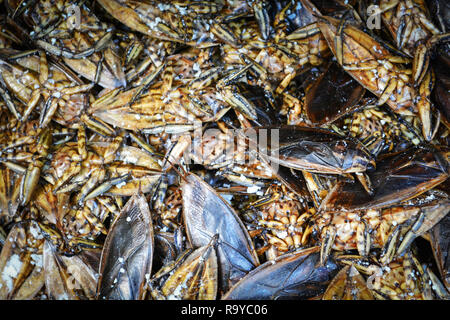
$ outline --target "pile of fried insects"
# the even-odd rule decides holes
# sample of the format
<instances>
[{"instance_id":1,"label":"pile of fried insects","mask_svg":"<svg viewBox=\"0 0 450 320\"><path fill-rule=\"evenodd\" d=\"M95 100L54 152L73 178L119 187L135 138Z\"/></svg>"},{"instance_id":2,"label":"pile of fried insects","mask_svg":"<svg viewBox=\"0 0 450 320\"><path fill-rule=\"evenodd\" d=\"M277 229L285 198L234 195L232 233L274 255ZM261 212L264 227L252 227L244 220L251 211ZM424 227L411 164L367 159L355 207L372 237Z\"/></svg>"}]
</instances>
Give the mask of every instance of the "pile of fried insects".
<instances>
[{"instance_id":1,"label":"pile of fried insects","mask_svg":"<svg viewBox=\"0 0 450 320\"><path fill-rule=\"evenodd\" d=\"M327 0L266 1L248 0L187 1L95 0L0 0L0 299L206 299L415 299L450 299L450 275L449 124L450 116L450 6L447 0Z\"/></svg>"}]
</instances>

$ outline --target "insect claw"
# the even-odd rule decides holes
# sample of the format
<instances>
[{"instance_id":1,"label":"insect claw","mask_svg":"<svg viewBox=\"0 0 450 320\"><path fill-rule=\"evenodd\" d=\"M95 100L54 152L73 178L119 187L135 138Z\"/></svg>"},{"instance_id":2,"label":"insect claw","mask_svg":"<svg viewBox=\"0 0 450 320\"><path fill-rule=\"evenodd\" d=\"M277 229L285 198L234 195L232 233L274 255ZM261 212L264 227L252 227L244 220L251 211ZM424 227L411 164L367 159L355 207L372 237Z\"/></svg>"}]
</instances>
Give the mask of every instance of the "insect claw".
<instances>
[{"instance_id":1,"label":"insect claw","mask_svg":"<svg viewBox=\"0 0 450 320\"><path fill-rule=\"evenodd\" d=\"M336 230L334 227L330 226L325 228L325 236L320 248L320 265L324 266L329 256L336 237Z\"/></svg>"},{"instance_id":2,"label":"insect claw","mask_svg":"<svg viewBox=\"0 0 450 320\"><path fill-rule=\"evenodd\" d=\"M22 117L18 112L13 102L11 97L7 91L3 88L4 82L4 80L1 74L0 75L0 95L3 99L5 102L7 107L11 112L18 120L22 120Z\"/></svg>"},{"instance_id":3,"label":"insect claw","mask_svg":"<svg viewBox=\"0 0 450 320\"><path fill-rule=\"evenodd\" d=\"M413 20L409 17L408 16L404 30L401 37L401 41L402 42L398 43L399 48L403 48L408 41L411 36L411 35L413 28Z\"/></svg>"},{"instance_id":4,"label":"insect claw","mask_svg":"<svg viewBox=\"0 0 450 320\"><path fill-rule=\"evenodd\" d=\"M27 168L24 167L20 165L13 162L1 160L0 163L2 163L8 168L17 173L21 175L25 175Z\"/></svg>"},{"instance_id":5,"label":"insect claw","mask_svg":"<svg viewBox=\"0 0 450 320\"><path fill-rule=\"evenodd\" d=\"M105 57L103 52L101 52L101 55L100 60L97 66L96 71L93 82L95 83L93 84L98 84L100 80L101 72L102 74L102 69Z\"/></svg>"},{"instance_id":6,"label":"insect claw","mask_svg":"<svg viewBox=\"0 0 450 320\"><path fill-rule=\"evenodd\" d=\"M420 44L419 44L415 52L414 56L412 69L413 75L413 79L415 84L418 85L421 83L428 69L430 59L428 53L428 49L426 45L422 43Z\"/></svg>"},{"instance_id":7,"label":"insect claw","mask_svg":"<svg viewBox=\"0 0 450 320\"><path fill-rule=\"evenodd\" d=\"M429 266L427 269L426 267L426 273L431 281L432 285L431 287L433 288L435 293L439 296L440 299L445 300L449 300L450 298L450 294L442 283L439 279L434 273Z\"/></svg>"},{"instance_id":8,"label":"insect claw","mask_svg":"<svg viewBox=\"0 0 450 320\"><path fill-rule=\"evenodd\" d=\"M433 206L422 208L419 216L416 221L410 229L405 235L397 250L397 255L401 255L410 245L416 237L423 235L447 215L450 210L449 203L448 201L442 201Z\"/></svg>"},{"instance_id":9,"label":"insect claw","mask_svg":"<svg viewBox=\"0 0 450 320\"><path fill-rule=\"evenodd\" d=\"M92 116L90 118L87 114L82 114L80 118L80 119L86 126L86 127L102 136L110 137L112 136L116 136L116 133L114 129L109 125L103 121L97 118Z\"/></svg>"},{"instance_id":10,"label":"insect claw","mask_svg":"<svg viewBox=\"0 0 450 320\"><path fill-rule=\"evenodd\" d=\"M24 206L28 204L37 185L40 177L40 173L41 171L39 167L35 166L33 165L35 164L30 164L29 168L26 170L24 179L22 181L20 197L20 201L22 206ZM37 164L40 165L44 165L41 163Z\"/></svg>"},{"instance_id":11,"label":"insect claw","mask_svg":"<svg viewBox=\"0 0 450 320\"><path fill-rule=\"evenodd\" d=\"M424 222L425 216L424 212L422 211L416 221L408 232L407 232L399 246L396 253L398 255L402 255L403 253L417 236L416 232L417 232Z\"/></svg>"},{"instance_id":12,"label":"insect claw","mask_svg":"<svg viewBox=\"0 0 450 320\"><path fill-rule=\"evenodd\" d=\"M125 174L123 176L111 179L107 181L106 181L89 193L84 199L84 201L94 198L105 193L114 186L123 183L127 181L131 178L131 174Z\"/></svg>"},{"instance_id":13,"label":"insect claw","mask_svg":"<svg viewBox=\"0 0 450 320\"><path fill-rule=\"evenodd\" d=\"M34 89L32 93L29 101L22 117L21 116L21 121L23 121L27 120L32 111L34 110L40 99L41 95L40 89Z\"/></svg>"},{"instance_id":14,"label":"insect claw","mask_svg":"<svg viewBox=\"0 0 450 320\"><path fill-rule=\"evenodd\" d=\"M384 265L386 265L390 263L395 256L396 250L395 250L400 233L401 229L401 227L399 224L394 230L389 237L388 241L387 241L385 246L383 249L383 253L380 259L380 262Z\"/></svg>"},{"instance_id":15,"label":"insect claw","mask_svg":"<svg viewBox=\"0 0 450 320\"><path fill-rule=\"evenodd\" d=\"M362 222L358 224L356 239L357 237L357 248L358 252L361 256L366 257L369 253L371 245L371 241L370 234L368 227L365 221Z\"/></svg>"},{"instance_id":16,"label":"insect claw","mask_svg":"<svg viewBox=\"0 0 450 320\"><path fill-rule=\"evenodd\" d=\"M239 39L228 26L222 23L214 23L211 27L211 32L218 38L224 42L236 48L240 48L242 45Z\"/></svg>"},{"instance_id":17,"label":"insect claw","mask_svg":"<svg viewBox=\"0 0 450 320\"><path fill-rule=\"evenodd\" d=\"M297 40L304 39L317 34L320 33L320 29L317 25L316 23L297 29L285 37L287 41L288 40Z\"/></svg>"},{"instance_id":18,"label":"insect claw","mask_svg":"<svg viewBox=\"0 0 450 320\"><path fill-rule=\"evenodd\" d=\"M421 83L419 89L420 99L417 104L418 113L422 123L422 134L426 141L430 141L432 139L433 133L436 129L434 131L432 128L432 118L430 97L431 93L434 83L434 75L431 70L425 73L424 78ZM438 122L435 126L439 126Z\"/></svg>"},{"instance_id":19,"label":"insect claw","mask_svg":"<svg viewBox=\"0 0 450 320\"><path fill-rule=\"evenodd\" d=\"M41 112L41 113L39 124L40 129L41 128L45 128L52 119L52 118L56 111L58 106L59 99L53 96L48 98L44 106L44 108Z\"/></svg>"},{"instance_id":20,"label":"insect claw","mask_svg":"<svg viewBox=\"0 0 450 320\"><path fill-rule=\"evenodd\" d=\"M266 7L267 5L266 1L255 1L252 6L253 8L254 14L259 26L260 32L263 40L267 40L270 36L271 27L268 12Z\"/></svg>"},{"instance_id":21,"label":"insect claw","mask_svg":"<svg viewBox=\"0 0 450 320\"><path fill-rule=\"evenodd\" d=\"M376 104L379 106L382 105L389 99L391 95L394 91L397 86L398 81L394 78L391 78L388 83Z\"/></svg>"},{"instance_id":22,"label":"insect claw","mask_svg":"<svg viewBox=\"0 0 450 320\"><path fill-rule=\"evenodd\" d=\"M342 66L344 64L343 61L343 54L344 56L343 49L343 41L345 25L345 21L343 17L339 23L336 34L334 38L335 47L336 55L337 62Z\"/></svg>"},{"instance_id":23,"label":"insect claw","mask_svg":"<svg viewBox=\"0 0 450 320\"><path fill-rule=\"evenodd\" d=\"M371 182L370 177L364 172L360 172L362 173L356 173L356 176L361 184L369 195L373 195L374 194L374 190L372 185Z\"/></svg>"}]
</instances>

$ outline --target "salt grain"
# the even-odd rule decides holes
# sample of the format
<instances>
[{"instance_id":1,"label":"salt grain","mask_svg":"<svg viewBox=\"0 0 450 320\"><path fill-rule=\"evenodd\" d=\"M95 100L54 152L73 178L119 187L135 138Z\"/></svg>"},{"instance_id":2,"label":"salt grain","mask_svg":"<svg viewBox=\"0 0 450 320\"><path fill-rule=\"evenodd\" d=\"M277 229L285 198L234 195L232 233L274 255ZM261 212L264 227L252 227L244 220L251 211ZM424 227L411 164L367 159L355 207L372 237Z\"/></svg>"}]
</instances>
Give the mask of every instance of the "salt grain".
<instances>
[{"instance_id":1,"label":"salt grain","mask_svg":"<svg viewBox=\"0 0 450 320\"><path fill-rule=\"evenodd\" d=\"M22 262L20 259L19 255L15 254L10 257L5 266L2 273L2 279L5 283L8 288L8 290L12 290L13 286L13 279L15 279L18 275L20 271L22 266Z\"/></svg>"}]
</instances>

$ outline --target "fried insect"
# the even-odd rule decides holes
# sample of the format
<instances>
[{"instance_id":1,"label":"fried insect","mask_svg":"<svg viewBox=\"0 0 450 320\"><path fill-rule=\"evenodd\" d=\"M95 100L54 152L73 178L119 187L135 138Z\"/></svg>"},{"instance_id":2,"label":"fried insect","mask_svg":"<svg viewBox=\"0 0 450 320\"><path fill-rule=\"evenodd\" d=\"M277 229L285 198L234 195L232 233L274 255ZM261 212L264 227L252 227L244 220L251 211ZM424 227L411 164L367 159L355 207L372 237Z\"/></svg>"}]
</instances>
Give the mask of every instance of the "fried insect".
<instances>
[{"instance_id":1,"label":"fried insect","mask_svg":"<svg viewBox=\"0 0 450 320\"><path fill-rule=\"evenodd\" d=\"M58 254L70 255L77 254L85 250L95 250L103 247L97 238L102 234L106 234L105 222L110 215L114 217L118 215L118 210L109 198L100 198L88 200L81 207L75 203L76 197L71 197L68 193L57 194L53 194L50 183L37 190L36 195L33 201L33 205L39 213L41 218L38 224L45 238L51 244L50 248Z\"/></svg>"},{"instance_id":2,"label":"fried insect","mask_svg":"<svg viewBox=\"0 0 450 320\"><path fill-rule=\"evenodd\" d=\"M437 108L440 112L442 116L441 120L444 125L448 128L450 127L450 98L449 94L450 84L450 75L449 71L450 63L450 44L446 43L438 46L437 49L437 54L432 58L430 62L433 68L436 80L432 95L432 98Z\"/></svg>"},{"instance_id":3,"label":"fried insect","mask_svg":"<svg viewBox=\"0 0 450 320\"><path fill-rule=\"evenodd\" d=\"M450 36L443 34L433 23L425 1L418 0L412 1L380 1L380 8L382 12L381 16L388 30L395 42L397 48L413 58L413 78L416 85L420 84L429 70L430 58L430 51L432 46L441 39Z\"/></svg>"},{"instance_id":4,"label":"fried insect","mask_svg":"<svg viewBox=\"0 0 450 320\"><path fill-rule=\"evenodd\" d=\"M450 258L447 252L448 252L449 230L449 222L450 216L446 215L437 225L436 224L430 232L431 244L433 249L433 253L435 257L441 277L441 278L448 291L449 289L450 280L449 269L449 260Z\"/></svg>"},{"instance_id":5,"label":"fried insect","mask_svg":"<svg viewBox=\"0 0 450 320\"><path fill-rule=\"evenodd\" d=\"M422 134L427 141L432 139L433 130L431 120L431 106L428 100L429 94L424 87L430 84L424 81L423 86L417 91L411 83L412 70L407 68L405 58L394 55L377 41L354 26L344 26L341 34L337 33L340 26L339 20L324 16L319 25L332 51L343 68L359 83L379 98L377 105L387 104L395 112L404 115L410 115L419 116L422 124Z\"/></svg>"},{"instance_id":6,"label":"fried insect","mask_svg":"<svg viewBox=\"0 0 450 320\"><path fill-rule=\"evenodd\" d=\"M391 35L395 40L397 48L402 50L410 56L414 56L417 43L441 32L436 28L430 20L428 10L424 1L416 0L414 1L380 1L380 8L382 12L382 19Z\"/></svg>"},{"instance_id":7,"label":"fried insect","mask_svg":"<svg viewBox=\"0 0 450 320\"><path fill-rule=\"evenodd\" d=\"M54 153L51 165L46 173L47 178L53 185L53 193L65 193L79 191L77 195L77 202L81 204L85 201L104 194L115 195L133 195L137 190L148 194L160 175L160 166L153 157L143 150L123 144L123 136L119 135L110 141L86 143L85 138L80 137L76 143L68 143ZM80 128L79 133L84 131L84 128Z\"/></svg>"},{"instance_id":8,"label":"fried insect","mask_svg":"<svg viewBox=\"0 0 450 320\"><path fill-rule=\"evenodd\" d=\"M6 11L0 17L0 299L132 299L136 300L293 299L449 299L446 225L449 211L449 181L448 62L449 5L442 0L319 1L303 0L173 1L133 0L0 0ZM371 27L382 19L383 28Z\"/></svg>"},{"instance_id":9,"label":"fried insect","mask_svg":"<svg viewBox=\"0 0 450 320\"><path fill-rule=\"evenodd\" d=\"M0 255L0 272L2 276L0 279L0 297L3 299L31 299L41 288L44 284L44 276L42 252L44 241L43 237L39 230L39 227L35 221L30 221L25 223L17 224L12 228L8 235Z\"/></svg>"},{"instance_id":10,"label":"fried insect","mask_svg":"<svg viewBox=\"0 0 450 320\"><path fill-rule=\"evenodd\" d=\"M14 17L23 19L31 29L30 37L37 47L54 56L62 57L64 63L77 73L92 82L97 83L106 88L113 88L127 85L120 59L113 41L113 26L99 20L85 2L66 0L59 0L55 3L45 0L36 2L30 1L24 6L22 1L7 1L8 6Z\"/></svg>"},{"instance_id":11,"label":"fried insect","mask_svg":"<svg viewBox=\"0 0 450 320\"><path fill-rule=\"evenodd\" d=\"M415 238L422 235L444 217L449 211L447 200L443 199L428 200L424 199L422 204L399 206L395 206L380 210L373 209L345 212L347 211L324 212L316 217L314 227L318 229L322 243L321 258L323 262L332 250L357 250L361 256L366 256L375 248L383 248L383 262L391 261L394 256L401 255L407 250Z\"/></svg>"},{"instance_id":12,"label":"fried insect","mask_svg":"<svg viewBox=\"0 0 450 320\"><path fill-rule=\"evenodd\" d=\"M318 78L316 82L307 88L305 97L304 106L307 116L311 123L319 126L325 123L329 123L334 121L338 118L343 116L356 106L365 93L365 89L349 76L335 63L331 63L323 74Z\"/></svg>"},{"instance_id":13,"label":"fried insect","mask_svg":"<svg viewBox=\"0 0 450 320\"><path fill-rule=\"evenodd\" d=\"M368 173L371 182L373 187L373 194L371 195L364 191L363 187L359 184L342 182L335 185L321 205L321 209L325 211L332 210L351 210L384 208L396 203L413 198L429 190L443 182L448 178L449 172L447 161L441 151L419 147L412 147L402 152L388 155L382 160L378 162L376 170Z\"/></svg>"},{"instance_id":14,"label":"fried insect","mask_svg":"<svg viewBox=\"0 0 450 320\"><path fill-rule=\"evenodd\" d=\"M362 259L358 256L340 256L335 259L342 264L349 265L353 264L356 269L362 274L367 276L367 284L375 298L381 300L391 299L392 300L430 300L440 296L443 298L449 293L440 292L439 288L441 285L428 266L419 262L413 253L409 252L402 257L400 257L386 265L381 265L374 259Z\"/></svg>"},{"instance_id":15,"label":"fried insect","mask_svg":"<svg viewBox=\"0 0 450 320\"><path fill-rule=\"evenodd\" d=\"M152 220L148 205L144 196L142 194L131 197L122 209L120 214L113 224L110 231L107 236L103 250L100 265L100 276L98 281L97 296L98 299L112 299L116 300L125 299L130 299L135 300L144 298L147 285L146 283L150 276L151 272L154 245Z\"/></svg>"},{"instance_id":16,"label":"fried insect","mask_svg":"<svg viewBox=\"0 0 450 320\"><path fill-rule=\"evenodd\" d=\"M373 166L374 162L371 156L363 145L353 140L343 138L339 135L329 130L324 129L294 126L282 126L279 128L255 128L256 134L262 134L264 130L268 131L272 137L278 135L278 142L274 139L268 143L268 149L261 151L266 153L269 160L277 164L298 170L305 170L309 172L321 173L338 174L357 172L363 172Z\"/></svg>"},{"instance_id":17,"label":"fried insect","mask_svg":"<svg viewBox=\"0 0 450 320\"><path fill-rule=\"evenodd\" d=\"M118 90L106 91L97 98L87 110L88 115L114 126L134 131L142 130L146 134L154 134L165 132L175 134L194 130L204 122L213 122L219 120L230 108L213 86L211 80L208 86L196 86L191 82L186 81L181 74L175 82L172 73L168 78L164 79L164 68L175 69L176 65L161 64L148 75L138 87L123 91ZM193 63L185 70L187 79L197 72L192 70L199 64ZM189 61L186 56L182 56L183 61Z\"/></svg>"},{"instance_id":18,"label":"fried insect","mask_svg":"<svg viewBox=\"0 0 450 320\"><path fill-rule=\"evenodd\" d=\"M282 299L305 299L314 297L323 293L329 283L337 270L337 265L333 262L330 259L325 266L318 266L319 254L319 247L313 247L306 249L297 251L283 255L272 261L269 261L259 266L244 277L227 292L223 298L224 300L245 299L269 300Z\"/></svg>"},{"instance_id":19,"label":"fried insect","mask_svg":"<svg viewBox=\"0 0 450 320\"><path fill-rule=\"evenodd\" d=\"M265 245L257 251L260 256L265 251L268 260L272 260L284 253L306 246L309 242L309 236L312 230L312 226L308 223L311 216L315 213L313 209L306 208L306 201L288 190L284 185L271 185L266 191L264 195L257 200L248 204L248 215L256 216L255 221L251 221L251 233L263 238Z\"/></svg>"},{"instance_id":20,"label":"fried insect","mask_svg":"<svg viewBox=\"0 0 450 320\"><path fill-rule=\"evenodd\" d=\"M63 255L59 255L56 250L50 242L45 241L43 251L43 263L46 276L45 281L46 292L49 298L57 300L75 300L94 299L96 290L97 282L96 271L91 266L87 264L78 256L67 257Z\"/></svg>"},{"instance_id":21,"label":"fried insect","mask_svg":"<svg viewBox=\"0 0 450 320\"><path fill-rule=\"evenodd\" d=\"M21 110L21 115L17 110L16 114L20 121L24 121L35 118L39 118L39 126L42 128L47 127L52 119L63 125L71 127L77 127L80 120L81 113L86 106L86 93L92 88L91 84L85 84L74 74L63 65L55 62L48 62L46 54L42 51L22 52L15 50L2 50L0 54L2 61L0 64L0 69L2 73L2 83L15 98L24 106ZM38 117L33 115L33 110L39 109Z\"/></svg>"},{"instance_id":22,"label":"fried insect","mask_svg":"<svg viewBox=\"0 0 450 320\"><path fill-rule=\"evenodd\" d=\"M374 99L362 100L362 104L358 106L358 110L343 118L341 123L333 123L328 127L338 130L342 134L349 135L360 141L370 152L373 156L378 157L383 154L400 151L412 146L420 144L420 128L416 128L413 121L411 125L408 121L398 118L386 109L375 106Z\"/></svg>"},{"instance_id":23,"label":"fried insect","mask_svg":"<svg viewBox=\"0 0 450 320\"><path fill-rule=\"evenodd\" d=\"M339 272L331 282L328 287L326 291L322 297L323 300L372 300L374 299L372 294L368 288L366 283L364 279L355 267L353 265L347 266L340 270Z\"/></svg>"},{"instance_id":24,"label":"fried insect","mask_svg":"<svg viewBox=\"0 0 450 320\"><path fill-rule=\"evenodd\" d=\"M207 246L201 247L195 250L189 250L181 254L177 261L165 266L154 275L150 281L151 294L153 299L184 300L215 300L218 288L218 267L215 247L218 236L215 236Z\"/></svg>"},{"instance_id":25,"label":"fried insect","mask_svg":"<svg viewBox=\"0 0 450 320\"><path fill-rule=\"evenodd\" d=\"M196 1L181 1L174 4L168 1L159 3L153 2L127 1L105 1L98 1L103 8L114 17L132 29L140 32L154 38L166 40L193 45L204 45L208 46L214 43L213 39L208 38L210 34L206 28L201 22L201 17L205 18L214 16L220 8L218 4L214 2ZM216 30L215 34L224 32L219 24L215 24Z\"/></svg>"},{"instance_id":26,"label":"fried insect","mask_svg":"<svg viewBox=\"0 0 450 320\"><path fill-rule=\"evenodd\" d=\"M260 264L248 232L242 222L232 207L212 189L209 185L194 174L189 174L184 182L182 186L183 198L183 214L187 236L193 247L198 247L207 245L216 234L218 234L217 247L217 253L219 262L221 266L219 277L219 290L224 293L235 283L247 273Z\"/></svg>"}]
</instances>

